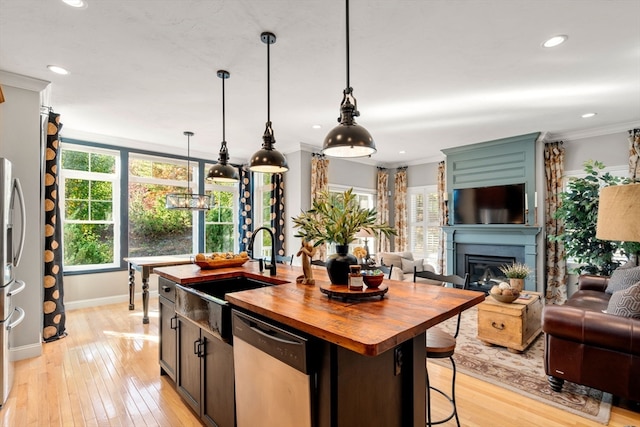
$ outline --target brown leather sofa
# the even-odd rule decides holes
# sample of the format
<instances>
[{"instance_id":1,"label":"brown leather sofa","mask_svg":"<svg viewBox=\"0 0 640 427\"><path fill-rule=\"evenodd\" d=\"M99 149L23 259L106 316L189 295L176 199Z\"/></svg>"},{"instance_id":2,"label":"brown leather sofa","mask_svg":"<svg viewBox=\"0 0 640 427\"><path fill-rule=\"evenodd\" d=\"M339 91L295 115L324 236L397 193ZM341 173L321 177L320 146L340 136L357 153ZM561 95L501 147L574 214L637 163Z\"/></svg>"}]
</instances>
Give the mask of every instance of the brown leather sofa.
<instances>
[{"instance_id":1,"label":"brown leather sofa","mask_svg":"<svg viewBox=\"0 0 640 427\"><path fill-rule=\"evenodd\" d=\"M561 391L564 380L595 388L632 401L640 401L640 320L603 313L606 309L611 295L604 292L608 283L608 278L583 274L579 279L578 289L564 305L547 305L543 310L542 327L545 337L545 369L551 388L555 391Z\"/></svg>"}]
</instances>

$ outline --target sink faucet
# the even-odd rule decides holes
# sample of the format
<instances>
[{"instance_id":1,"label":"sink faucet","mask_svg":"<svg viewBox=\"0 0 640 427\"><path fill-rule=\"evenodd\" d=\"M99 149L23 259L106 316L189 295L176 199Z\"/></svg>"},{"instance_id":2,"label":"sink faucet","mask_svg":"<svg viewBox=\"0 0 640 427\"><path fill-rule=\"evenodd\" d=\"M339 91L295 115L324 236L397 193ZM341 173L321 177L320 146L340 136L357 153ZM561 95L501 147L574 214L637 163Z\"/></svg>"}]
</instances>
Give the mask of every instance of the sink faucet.
<instances>
[{"instance_id":1,"label":"sink faucet","mask_svg":"<svg viewBox=\"0 0 640 427\"><path fill-rule=\"evenodd\" d=\"M265 262L265 266L269 271L271 276L277 275L276 274L275 247L275 238L274 234L271 229L263 226L254 231L250 239L250 242L248 247L248 251L251 252L251 256L253 259L253 251L254 241L257 234L260 230L265 230L270 234L271 238L271 264L266 264Z\"/></svg>"}]
</instances>

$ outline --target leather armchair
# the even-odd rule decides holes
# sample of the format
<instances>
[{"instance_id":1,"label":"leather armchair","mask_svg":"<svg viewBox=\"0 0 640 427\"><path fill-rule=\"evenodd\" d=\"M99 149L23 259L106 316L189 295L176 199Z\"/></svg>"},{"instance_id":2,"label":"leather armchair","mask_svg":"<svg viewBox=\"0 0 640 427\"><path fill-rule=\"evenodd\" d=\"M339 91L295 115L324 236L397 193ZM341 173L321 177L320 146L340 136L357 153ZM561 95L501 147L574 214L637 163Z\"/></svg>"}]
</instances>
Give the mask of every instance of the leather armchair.
<instances>
[{"instance_id":1,"label":"leather armchair","mask_svg":"<svg viewBox=\"0 0 640 427\"><path fill-rule=\"evenodd\" d=\"M598 389L634 401L640 401L640 388L638 384L640 377L640 319L627 318L604 313L611 295L604 292L608 283L608 278L589 275L581 275L578 282L579 290L563 305L548 305L544 308L542 320L542 329L545 335L545 369L551 388L555 391L561 391L564 380Z\"/></svg>"}]
</instances>

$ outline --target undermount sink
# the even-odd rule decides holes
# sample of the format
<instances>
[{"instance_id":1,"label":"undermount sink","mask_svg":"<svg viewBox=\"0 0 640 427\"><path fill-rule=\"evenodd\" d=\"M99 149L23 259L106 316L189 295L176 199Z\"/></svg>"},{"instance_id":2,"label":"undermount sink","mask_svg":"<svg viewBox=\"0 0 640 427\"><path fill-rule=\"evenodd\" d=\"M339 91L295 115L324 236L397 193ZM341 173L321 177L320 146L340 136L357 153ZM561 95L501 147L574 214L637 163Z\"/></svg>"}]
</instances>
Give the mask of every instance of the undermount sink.
<instances>
[{"instance_id":1,"label":"undermount sink","mask_svg":"<svg viewBox=\"0 0 640 427\"><path fill-rule=\"evenodd\" d=\"M278 283L271 283L240 276L189 285L176 285L176 301L175 310L177 314L194 322L207 331L227 342L231 342L231 306L225 299L225 295L229 293L288 283L284 281L275 281Z\"/></svg>"}]
</instances>

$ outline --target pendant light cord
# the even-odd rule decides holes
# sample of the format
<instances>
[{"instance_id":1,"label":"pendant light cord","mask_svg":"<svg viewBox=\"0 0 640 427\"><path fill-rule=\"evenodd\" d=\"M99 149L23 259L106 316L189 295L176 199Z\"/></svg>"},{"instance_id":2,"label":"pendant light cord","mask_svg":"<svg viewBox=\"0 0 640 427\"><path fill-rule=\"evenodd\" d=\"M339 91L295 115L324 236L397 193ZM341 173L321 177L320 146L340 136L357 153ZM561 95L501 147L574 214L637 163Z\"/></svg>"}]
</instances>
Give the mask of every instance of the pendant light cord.
<instances>
[{"instance_id":1,"label":"pendant light cord","mask_svg":"<svg viewBox=\"0 0 640 427\"><path fill-rule=\"evenodd\" d=\"M270 41L269 41L265 44L267 44L267 122L270 123L270 69Z\"/></svg>"},{"instance_id":2,"label":"pendant light cord","mask_svg":"<svg viewBox=\"0 0 640 427\"><path fill-rule=\"evenodd\" d=\"M221 78L222 82L222 132L223 137L222 139L224 143L226 141L225 132L225 86L224 81L225 83L225 78L224 76Z\"/></svg>"},{"instance_id":3,"label":"pendant light cord","mask_svg":"<svg viewBox=\"0 0 640 427\"><path fill-rule=\"evenodd\" d=\"M187 167L187 190L189 194L191 194L190 181L190 135L191 134L187 133L186 134L188 138L188 148Z\"/></svg>"},{"instance_id":4,"label":"pendant light cord","mask_svg":"<svg viewBox=\"0 0 640 427\"><path fill-rule=\"evenodd\" d=\"M350 51L349 32L350 34L349 27L349 0L346 0L346 87L348 91L350 87Z\"/></svg>"}]
</instances>

